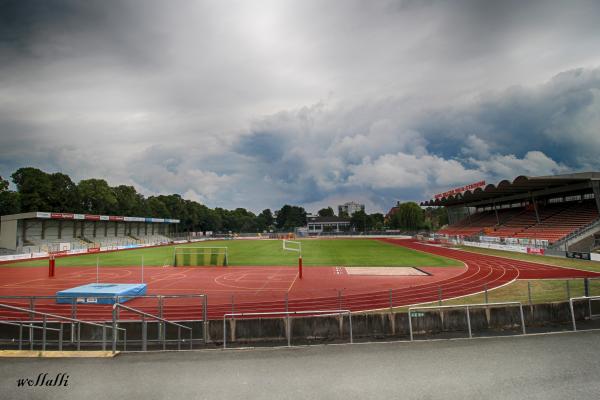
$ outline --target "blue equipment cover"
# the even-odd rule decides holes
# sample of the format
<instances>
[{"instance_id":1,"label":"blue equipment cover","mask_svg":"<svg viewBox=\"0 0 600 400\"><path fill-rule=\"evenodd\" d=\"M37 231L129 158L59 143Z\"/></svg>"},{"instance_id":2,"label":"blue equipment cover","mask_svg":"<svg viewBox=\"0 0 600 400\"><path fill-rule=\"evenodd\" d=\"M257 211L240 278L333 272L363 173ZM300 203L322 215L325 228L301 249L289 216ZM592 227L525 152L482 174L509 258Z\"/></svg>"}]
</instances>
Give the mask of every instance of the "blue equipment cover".
<instances>
[{"instance_id":1,"label":"blue equipment cover","mask_svg":"<svg viewBox=\"0 0 600 400\"><path fill-rule=\"evenodd\" d=\"M93 283L56 292L57 299L57 303L62 304L82 303L91 304L114 304L117 296L119 296L119 303L123 303L136 297L146 294L147 284L125 284L103 283Z\"/></svg>"}]
</instances>

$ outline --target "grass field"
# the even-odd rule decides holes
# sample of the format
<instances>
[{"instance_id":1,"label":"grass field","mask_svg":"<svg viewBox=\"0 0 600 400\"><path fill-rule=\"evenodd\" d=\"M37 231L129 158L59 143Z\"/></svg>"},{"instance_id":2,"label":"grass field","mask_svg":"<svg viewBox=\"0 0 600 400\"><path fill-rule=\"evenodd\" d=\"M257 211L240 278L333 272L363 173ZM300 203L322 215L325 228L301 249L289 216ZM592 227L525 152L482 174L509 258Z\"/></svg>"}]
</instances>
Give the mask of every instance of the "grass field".
<instances>
[{"instance_id":1,"label":"grass field","mask_svg":"<svg viewBox=\"0 0 600 400\"><path fill-rule=\"evenodd\" d=\"M303 264L307 266L450 266L462 266L463 264L457 261L416 251L391 244L369 239L338 239L334 240L302 240L302 248ZM228 240L224 241L200 242L187 245L197 247L228 246L229 265L262 266L296 266L298 254L282 250L282 240ZM96 266L97 256L101 266L122 266L141 265L143 256L145 265L169 265L173 263L173 246L130 250L115 252L57 258L57 266ZM13 266L44 266L48 264L48 260L39 260L7 264Z\"/></svg>"}]
</instances>

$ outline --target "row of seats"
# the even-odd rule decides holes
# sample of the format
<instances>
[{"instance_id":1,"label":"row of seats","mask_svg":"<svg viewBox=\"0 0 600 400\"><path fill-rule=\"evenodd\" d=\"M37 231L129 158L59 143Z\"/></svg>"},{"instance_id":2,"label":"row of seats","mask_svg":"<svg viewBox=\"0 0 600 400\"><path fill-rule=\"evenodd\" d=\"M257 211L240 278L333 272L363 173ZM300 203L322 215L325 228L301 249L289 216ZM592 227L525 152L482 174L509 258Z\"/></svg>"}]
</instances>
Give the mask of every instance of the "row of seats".
<instances>
[{"instance_id":1,"label":"row of seats","mask_svg":"<svg viewBox=\"0 0 600 400\"><path fill-rule=\"evenodd\" d=\"M542 240L547 240L551 243L557 241L578 229L595 221L599 216L595 201L590 200L582 202L565 202L538 207L539 223L534 209L530 207L498 210L498 217L494 211L486 211L475 214L462 220L439 231L440 234L465 236L482 235L503 238L512 238Z\"/></svg>"}]
</instances>

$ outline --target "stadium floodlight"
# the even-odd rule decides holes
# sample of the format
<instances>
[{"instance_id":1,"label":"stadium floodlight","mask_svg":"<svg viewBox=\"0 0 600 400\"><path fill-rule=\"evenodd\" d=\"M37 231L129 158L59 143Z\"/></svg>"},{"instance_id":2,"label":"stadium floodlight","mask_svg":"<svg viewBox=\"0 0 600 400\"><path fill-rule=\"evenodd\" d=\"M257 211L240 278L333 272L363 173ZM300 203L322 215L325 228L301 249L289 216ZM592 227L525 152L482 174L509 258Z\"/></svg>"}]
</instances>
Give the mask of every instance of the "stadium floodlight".
<instances>
[{"instance_id":1,"label":"stadium floodlight","mask_svg":"<svg viewBox=\"0 0 600 400\"><path fill-rule=\"evenodd\" d=\"M199 247L177 246L174 249L173 262L173 266L228 266L228 247Z\"/></svg>"},{"instance_id":2,"label":"stadium floodlight","mask_svg":"<svg viewBox=\"0 0 600 400\"><path fill-rule=\"evenodd\" d=\"M299 278L302 279L302 246L301 242L284 239L283 242L282 247L284 251L289 251L296 252L299 254L298 263Z\"/></svg>"}]
</instances>

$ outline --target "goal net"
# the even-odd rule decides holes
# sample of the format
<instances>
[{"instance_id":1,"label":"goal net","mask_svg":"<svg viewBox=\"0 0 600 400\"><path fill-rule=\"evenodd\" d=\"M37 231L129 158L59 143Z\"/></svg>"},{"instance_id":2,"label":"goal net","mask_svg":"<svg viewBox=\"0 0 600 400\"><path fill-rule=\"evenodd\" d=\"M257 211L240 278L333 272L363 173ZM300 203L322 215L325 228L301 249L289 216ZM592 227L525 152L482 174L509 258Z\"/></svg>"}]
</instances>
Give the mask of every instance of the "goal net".
<instances>
[{"instance_id":1,"label":"goal net","mask_svg":"<svg viewBox=\"0 0 600 400\"><path fill-rule=\"evenodd\" d=\"M175 267L180 266L226 266L228 263L228 247L183 247L175 247L174 250L173 264Z\"/></svg>"}]
</instances>

